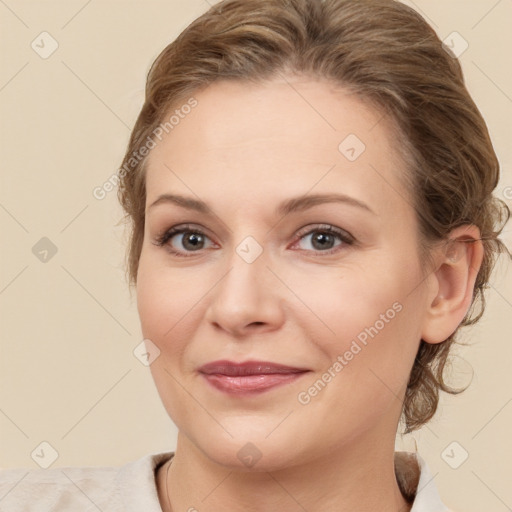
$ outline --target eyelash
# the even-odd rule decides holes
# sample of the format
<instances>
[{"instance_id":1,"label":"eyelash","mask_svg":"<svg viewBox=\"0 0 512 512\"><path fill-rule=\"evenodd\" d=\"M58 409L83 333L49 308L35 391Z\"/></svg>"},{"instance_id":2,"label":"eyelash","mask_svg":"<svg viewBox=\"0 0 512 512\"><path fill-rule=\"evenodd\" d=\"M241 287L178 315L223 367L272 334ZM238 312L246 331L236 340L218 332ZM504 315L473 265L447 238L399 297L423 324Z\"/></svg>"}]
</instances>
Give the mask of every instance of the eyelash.
<instances>
[{"instance_id":1,"label":"eyelash","mask_svg":"<svg viewBox=\"0 0 512 512\"><path fill-rule=\"evenodd\" d=\"M337 252L346 245L350 246L355 244L355 239L350 235L344 231L331 225L326 224L322 224L309 229L307 232L298 234L298 241L307 236L317 232L326 233L337 236L342 243L328 250L322 251L306 251L313 252L323 255L328 255ZM209 238L202 230L189 225L182 225L173 227L158 235L152 243L157 246L162 247L174 236L178 234L189 233L197 234ZM184 258L193 256L201 251L189 251L189 254L184 254L168 245L167 250L173 255Z\"/></svg>"}]
</instances>

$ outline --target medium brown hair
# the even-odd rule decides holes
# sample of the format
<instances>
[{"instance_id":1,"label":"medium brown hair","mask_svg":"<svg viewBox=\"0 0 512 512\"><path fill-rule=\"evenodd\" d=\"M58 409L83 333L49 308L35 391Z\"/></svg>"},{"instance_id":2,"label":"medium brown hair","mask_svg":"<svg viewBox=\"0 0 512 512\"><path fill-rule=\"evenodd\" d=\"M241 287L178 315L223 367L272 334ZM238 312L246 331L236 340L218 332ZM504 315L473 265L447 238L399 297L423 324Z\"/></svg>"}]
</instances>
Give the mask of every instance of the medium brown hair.
<instances>
[{"instance_id":1,"label":"medium brown hair","mask_svg":"<svg viewBox=\"0 0 512 512\"><path fill-rule=\"evenodd\" d=\"M396 128L400 142L399 150L408 164L408 171L404 177L418 218L421 262L429 262L430 249L438 242L446 241L451 229L471 223L480 229L484 258L476 279L471 307L459 327L472 324L479 320L485 309L484 293L498 254L502 251L512 256L498 237L511 214L507 204L491 195L499 180L499 165L483 118L467 91L459 62L443 45L433 30L416 11L394 0L223 0L193 22L157 57L148 74L144 104L135 124L121 168L118 196L131 228L127 265L131 285L135 284L144 234L145 210L145 164L148 156L140 157L141 148L154 138L156 130L176 106L211 83L223 79L261 83L283 73L296 73L337 84L380 109ZM441 344L431 344L421 341L406 390L402 413L406 433L429 421L436 411L440 390L455 393L444 381L443 372L457 330Z\"/></svg>"}]
</instances>

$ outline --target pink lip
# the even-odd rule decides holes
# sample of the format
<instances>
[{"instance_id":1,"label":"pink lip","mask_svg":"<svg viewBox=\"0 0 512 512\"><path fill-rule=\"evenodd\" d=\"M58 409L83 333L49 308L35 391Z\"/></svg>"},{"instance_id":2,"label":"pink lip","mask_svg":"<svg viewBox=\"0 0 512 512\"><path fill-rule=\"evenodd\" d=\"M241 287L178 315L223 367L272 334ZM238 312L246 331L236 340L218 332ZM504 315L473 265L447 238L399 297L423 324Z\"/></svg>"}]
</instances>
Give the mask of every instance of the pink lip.
<instances>
[{"instance_id":1,"label":"pink lip","mask_svg":"<svg viewBox=\"0 0 512 512\"><path fill-rule=\"evenodd\" d=\"M284 384L289 383L297 379L309 370L305 368L294 367L263 361L249 361L238 363L226 360L219 360L204 365L198 370L210 384L219 390L229 393L234 393L238 395L260 393Z\"/></svg>"}]
</instances>

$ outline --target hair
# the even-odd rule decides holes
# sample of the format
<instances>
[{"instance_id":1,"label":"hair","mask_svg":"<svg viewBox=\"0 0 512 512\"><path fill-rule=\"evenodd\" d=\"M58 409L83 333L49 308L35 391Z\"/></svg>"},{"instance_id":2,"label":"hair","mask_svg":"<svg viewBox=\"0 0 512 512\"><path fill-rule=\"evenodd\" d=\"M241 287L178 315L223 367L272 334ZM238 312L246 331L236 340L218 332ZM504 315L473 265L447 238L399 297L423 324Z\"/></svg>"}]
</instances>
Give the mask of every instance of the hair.
<instances>
[{"instance_id":1,"label":"hair","mask_svg":"<svg viewBox=\"0 0 512 512\"><path fill-rule=\"evenodd\" d=\"M222 0L194 21L159 54L148 72L144 104L134 126L119 174L118 197L131 227L127 263L130 286L135 284L144 234L146 190L145 173L148 143L154 144L155 132L175 106L216 81L231 80L260 84L282 74L297 74L336 84L381 110L401 138L399 150L408 170L401 178L407 186L418 220L419 257L426 276L432 264L431 249L438 243L447 242L451 229L469 224L479 227L484 252L483 261L476 278L471 305L457 330L442 343L430 344L421 340L405 392L402 415L406 433L415 430L431 419L437 409L440 390L454 394L460 392L448 386L443 376L450 349L460 328L478 322L486 308L484 292L500 252L512 255L498 236L511 215L507 203L491 195L499 180L499 165L485 122L467 90L459 61L441 42L434 31L416 11L395 0Z\"/></svg>"}]
</instances>

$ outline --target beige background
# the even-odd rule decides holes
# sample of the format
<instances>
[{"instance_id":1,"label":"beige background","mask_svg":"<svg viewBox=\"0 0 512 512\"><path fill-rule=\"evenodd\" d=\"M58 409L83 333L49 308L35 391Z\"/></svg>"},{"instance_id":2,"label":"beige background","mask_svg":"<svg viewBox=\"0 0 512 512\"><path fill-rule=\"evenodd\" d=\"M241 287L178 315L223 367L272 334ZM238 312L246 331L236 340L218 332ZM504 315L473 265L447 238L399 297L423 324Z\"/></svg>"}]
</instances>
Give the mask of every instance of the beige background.
<instances>
[{"instance_id":1,"label":"beige background","mask_svg":"<svg viewBox=\"0 0 512 512\"><path fill-rule=\"evenodd\" d=\"M52 467L71 465L120 465L152 451L173 450L177 433L161 404L148 370L132 353L141 340L135 298L130 298L122 267L125 239L115 190L99 201L91 193L117 171L134 120L142 103L145 74L157 53L209 5L203 0L144 1L88 0L45 1L1 0L0 4L2 65L0 69L1 163L0 220L2 239L0 286L1 327L0 366L0 465L4 467L38 467L30 454L41 453L40 443L46 441L59 454ZM473 384L461 397L443 399L437 418L423 430L397 442L397 446L414 447L414 441L429 464L442 495L449 505L462 512L505 511L512 507L511 425L512 421L511 333L512 303L511 275L504 258L493 278L485 318L463 338L471 345L460 352L464 359L458 367L458 383L474 372ZM502 179L496 194L512 203L511 143L512 73L510 68L512 0L418 0L406 2L424 14L443 39L456 30L470 45L460 57L470 90L488 123L503 169ZM32 251L43 236L51 240L58 251L43 263ZM45 60L31 48L32 40L40 53L52 49L49 36L38 36L45 30L58 42L58 49ZM512 247L511 225L503 238ZM453 469L462 459L466 450L470 457L457 469Z\"/></svg>"}]
</instances>

